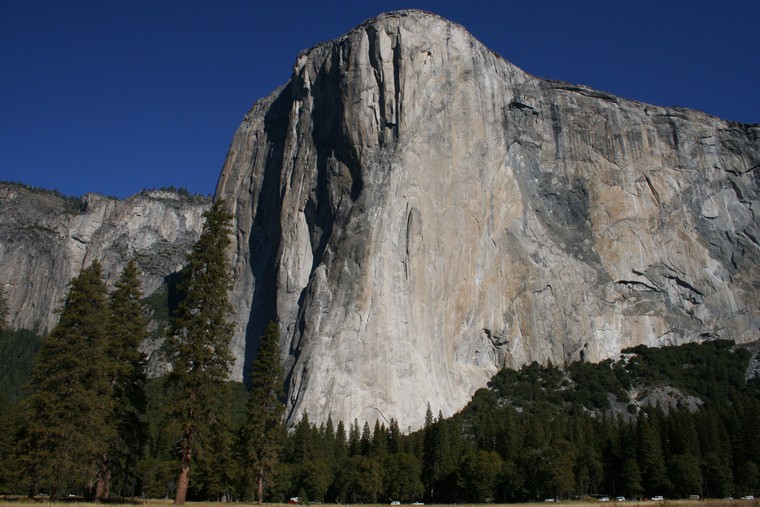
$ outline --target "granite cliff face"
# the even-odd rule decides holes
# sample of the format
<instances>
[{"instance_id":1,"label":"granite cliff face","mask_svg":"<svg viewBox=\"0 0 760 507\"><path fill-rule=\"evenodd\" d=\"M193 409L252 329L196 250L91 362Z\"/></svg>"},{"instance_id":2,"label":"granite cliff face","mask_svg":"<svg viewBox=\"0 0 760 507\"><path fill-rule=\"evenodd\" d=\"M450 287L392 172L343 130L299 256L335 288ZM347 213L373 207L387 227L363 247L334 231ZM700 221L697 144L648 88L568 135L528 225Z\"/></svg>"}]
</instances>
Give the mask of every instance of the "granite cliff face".
<instances>
[{"instance_id":1,"label":"granite cliff face","mask_svg":"<svg viewBox=\"0 0 760 507\"><path fill-rule=\"evenodd\" d=\"M187 198L173 192L154 191L144 192L122 201L88 193L79 200L3 182L0 186L0 281L4 286L10 308L9 327L28 329L40 333L50 331L59 318L54 312L65 296L68 282L94 260L100 261L109 284L114 281L131 258L135 259L140 270L143 295L150 295L163 286L166 277L182 268L185 256L199 236L202 226L202 214L209 206L209 199Z\"/></svg>"},{"instance_id":2,"label":"granite cliff face","mask_svg":"<svg viewBox=\"0 0 760 507\"><path fill-rule=\"evenodd\" d=\"M422 425L426 404L448 416L457 410L500 368L535 361L601 360L637 343L653 346L720 338L746 342L760 338L760 230L758 217L760 174L760 126L728 122L693 110L650 106L577 85L540 79L523 72L483 46L460 26L420 10L381 14L338 39L299 54L290 81L253 107L235 134L216 192L229 203L236 222L234 302L238 327L232 349L238 358L233 375L238 379L257 348L256 338L268 320L279 319L288 374L290 419L307 412L312 420L399 420L404 428Z\"/></svg>"}]
</instances>

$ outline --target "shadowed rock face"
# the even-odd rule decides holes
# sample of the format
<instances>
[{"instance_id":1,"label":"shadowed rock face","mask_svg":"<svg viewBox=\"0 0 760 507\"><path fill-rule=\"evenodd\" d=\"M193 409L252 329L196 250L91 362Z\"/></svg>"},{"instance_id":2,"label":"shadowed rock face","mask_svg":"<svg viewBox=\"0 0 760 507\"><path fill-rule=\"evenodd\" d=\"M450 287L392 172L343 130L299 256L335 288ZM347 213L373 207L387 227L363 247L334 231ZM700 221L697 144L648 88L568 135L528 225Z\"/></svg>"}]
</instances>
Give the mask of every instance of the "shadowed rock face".
<instances>
[{"instance_id":1,"label":"shadowed rock face","mask_svg":"<svg viewBox=\"0 0 760 507\"><path fill-rule=\"evenodd\" d=\"M757 214L760 171L760 126L731 123L693 110L649 106L569 83L544 80L528 75L482 45L460 26L420 10L381 14L342 37L299 54L290 82L251 108L234 137L216 192L230 203L236 220L235 281L237 378L257 348L256 338L269 319L279 319L287 368L290 421L307 412L312 420L399 420L403 428L421 426L427 402L446 416L456 411L503 365L517 367L529 361L563 363L581 358L594 361L614 356L624 347L670 345L719 337L744 342L760 338L760 231Z\"/></svg>"}]
</instances>

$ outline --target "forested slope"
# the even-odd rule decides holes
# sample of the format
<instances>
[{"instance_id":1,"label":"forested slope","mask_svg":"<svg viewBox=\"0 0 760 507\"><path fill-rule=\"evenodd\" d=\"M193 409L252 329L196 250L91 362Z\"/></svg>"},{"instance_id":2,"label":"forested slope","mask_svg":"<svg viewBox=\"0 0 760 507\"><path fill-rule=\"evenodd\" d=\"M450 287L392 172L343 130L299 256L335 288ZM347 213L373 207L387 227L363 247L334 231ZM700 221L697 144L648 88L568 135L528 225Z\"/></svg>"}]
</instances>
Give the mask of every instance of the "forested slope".
<instances>
[{"instance_id":1,"label":"forested slope","mask_svg":"<svg viewBox=\"0 0 760 507\"><path fill-rule=\"evenodd\" d=\"M295 495L308 500L370 503L393 500L439 502L505 502L592 495L684 497L695 494L706 497L736 496L760 493L760 378L751 375L757 369L756 344L738 347L724 340L666 348L639 347L625 351L619 360L596 363L575 362L564 368L534 363L517 370L503 369L464 409L451 418L435 417L435 410L420 399L420 410L427 413L424 429L407 434L401 421L374 425L329 420L317 426L304 418L291 429L283 444L276 476L267 491L269 501L283 501ZM157 378L146 386L148 439L134 478L133 494L159 497L173 494L177 466L175 447L178 429L168 417L167 407L172 403L172 392ZM232 421L230 432L219 446L201 456L188 494L195 499L250 498L253 493L239 456L246 392L242 385L236 383L225 414ZM22 415L14 410L16 394L6 395L0 423L0 493L24 493L14 489L13 460L14 436ZM22 342L7 334L3 339L2 372L10 371L7 361L30 354L26 349L10 350ZM2 376L5 393L19 393L16 387L8 390L19 374Z\"/></svg>"}]
</instances>

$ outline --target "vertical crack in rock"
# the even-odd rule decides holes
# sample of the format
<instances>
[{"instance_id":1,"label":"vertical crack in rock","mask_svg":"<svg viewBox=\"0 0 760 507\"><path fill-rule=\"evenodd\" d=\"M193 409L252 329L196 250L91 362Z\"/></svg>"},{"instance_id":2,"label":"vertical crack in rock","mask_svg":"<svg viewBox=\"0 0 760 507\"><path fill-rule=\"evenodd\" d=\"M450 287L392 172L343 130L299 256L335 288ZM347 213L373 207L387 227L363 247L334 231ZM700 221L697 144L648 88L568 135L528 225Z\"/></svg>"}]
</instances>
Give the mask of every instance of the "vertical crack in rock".
<instances>
[{"instance_id":1,"label":"vertical crack in rock","mask_svg":"<svg viewBox=\"0 0 760 507\"><path fill-rule=\"evenodd\" d=\"M406 236L406 252L407 260L417 255L419 249L422 242L423 229L421 216L419 210L415 208L411 208L407 213Z\"/></svg>"},{"instance_id":2,"label":"vertical crack in rock","mask_svg":"<svg viewBox=\"0 0 760 507\"><path fill-rule=\"evenodd\" d=\"M385 144L385 129L389 129L392 133L392 137L394 141L398 140L401 104L400 75L401 58L400 43L400 33L370 25L366 29L369 45L369 61L372 68L378 93L379 122L378 129L378 140L381 146Z\"/></svg>"}]
</instances>

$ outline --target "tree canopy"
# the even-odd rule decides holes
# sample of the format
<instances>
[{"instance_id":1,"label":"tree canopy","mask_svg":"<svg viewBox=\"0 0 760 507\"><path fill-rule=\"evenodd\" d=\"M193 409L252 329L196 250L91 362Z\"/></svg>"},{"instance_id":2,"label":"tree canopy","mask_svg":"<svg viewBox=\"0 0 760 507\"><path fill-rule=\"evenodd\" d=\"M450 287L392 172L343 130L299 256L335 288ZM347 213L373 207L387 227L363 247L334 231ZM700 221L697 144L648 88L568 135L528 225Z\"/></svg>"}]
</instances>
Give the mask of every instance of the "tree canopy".
<instances>
[{"instance_id":1,"label":"tree canopy","mask_svg":"<svg viewBox=\"0 0 760 507\"><path fill-rule=\"evenodd\" d=\"M146 436L145 412L146 408L145 388L146 376L145 370L146 358L139 348L147 336L147 319L143 313L142 296L136 262L132 260L126 266L115 284L115 288L110 295L108 306L108 347L107 354L111 364L110 372L113 402L112 420L116 428L102 472L101 490L97 497L105 499L110 496L111 478L117 478L119 491L124 496L134 496L135 490L137 463L141 456Z\"/></svg>"},{"instance_id":2,"label":"tree canopy","mask_svg":"<svg viewBox=\"0 0 760 507\"><path fill-rule=\"evenodd\" d=\"M280 338L279 327L274 323L270 323L261 338L259 348L251 368L251 383L248 401L247 418L244 428L244 438L245 442L244 461L256 484L256 496L258 503L263 503L265 486L270 488L273 478L273 474L278 461L285 433L283 418L284 408L283 370L280 354Z\"/></svg>"},{"instance_id":3,"label":"tree canopy","mask_svg":"<svg viewBox=\"0 0 760 507\"><path fill-rule=\"evenodd\" d=\"M61 309L59 322L48 336L44 339L33 369L30 382L31 395L26 401L28 412L21 442L23 469L29 491L44 487L54 499L67 492L92 486L102 456L116 433L109 416L113 411L106 325L107 293L100 264L94 262L70 282L67 296Z\"/></svg>"},{"instance_id":4,"label":"tree canopy","mask_svg":"<svg viewBox=\"0 0 760 507\"><path fill-rule=\"evenodd\" d=\"M216 415L223 412L220 402L226 398L223 394L232 361L229 346L233 328L229 318L231 310L228 294L231 284L231 268L226 256L226 250L231 241L231 215L224 210L224 201L218 199L204 215L205 220L201 234L188 257L178 289L181 298L174 314L168 342L169 360L172 365L170 379L175 397L172 403L173 420L180 426L180 469L175 504L182 505L185 501L193 453L203 452L205 443L210 442L213 432L222 430Z\"/></svg>"}]
</instances>

